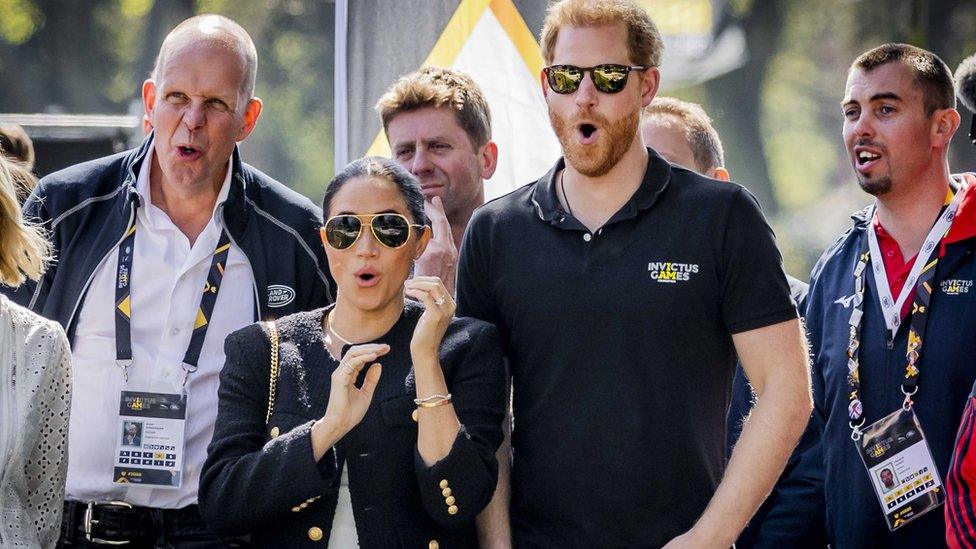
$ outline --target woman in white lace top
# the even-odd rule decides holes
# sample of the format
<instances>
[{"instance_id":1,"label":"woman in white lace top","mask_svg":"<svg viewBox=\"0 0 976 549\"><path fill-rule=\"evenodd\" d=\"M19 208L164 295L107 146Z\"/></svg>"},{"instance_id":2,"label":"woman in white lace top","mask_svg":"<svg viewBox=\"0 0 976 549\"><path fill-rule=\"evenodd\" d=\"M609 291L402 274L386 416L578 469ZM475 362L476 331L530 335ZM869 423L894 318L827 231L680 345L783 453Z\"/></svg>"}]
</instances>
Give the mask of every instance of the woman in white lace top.
<instances>
[{"instance_id":1,"label":"woman in white lace top","mask_svg":"<svg viewBox=\"0 0 976 549\"><path fill-rule=\"evenodd\" d=\"M58 538L64 493L70 379L68 342L61 326L14 304L0 293L0 547L54 547ZM27 277L37 280L41 275L50 255L50 247L37 228L24 223L16 196L13 171L23 169L0 156L0 284L11 287L19 285Z\"/></svg>"}]
</instances>

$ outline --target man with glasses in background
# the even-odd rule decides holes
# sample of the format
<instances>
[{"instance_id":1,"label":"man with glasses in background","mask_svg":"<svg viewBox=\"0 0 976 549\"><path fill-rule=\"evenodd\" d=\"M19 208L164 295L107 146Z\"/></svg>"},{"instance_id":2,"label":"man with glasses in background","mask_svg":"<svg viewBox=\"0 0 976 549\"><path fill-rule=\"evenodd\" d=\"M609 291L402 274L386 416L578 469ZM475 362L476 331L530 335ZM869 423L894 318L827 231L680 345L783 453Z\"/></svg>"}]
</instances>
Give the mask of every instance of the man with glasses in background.
<instances>
[{"instance_id":1,"label":"man with glasses in background","mask_svg":"<svg viewBox=\"0 0 976 549\"><path fill-rule=\"evenodd\" d=\"M462 245L458 282L458 314L487 320L499 326L514 379L514 413L511 524L517 546L641 546L730 545L774 484L810 415L811 403L805 345L774 238L754 198L739 185L715 182L670 164L642 144L639 132L640 110L651 102L658 88L662 41L646 11L631 0L566 0L550 7L542 33L543 91L565 156L543 178L477 210ZM759 398L723 478L725 417L737 353Z\"/></svg>"}]
</instances>

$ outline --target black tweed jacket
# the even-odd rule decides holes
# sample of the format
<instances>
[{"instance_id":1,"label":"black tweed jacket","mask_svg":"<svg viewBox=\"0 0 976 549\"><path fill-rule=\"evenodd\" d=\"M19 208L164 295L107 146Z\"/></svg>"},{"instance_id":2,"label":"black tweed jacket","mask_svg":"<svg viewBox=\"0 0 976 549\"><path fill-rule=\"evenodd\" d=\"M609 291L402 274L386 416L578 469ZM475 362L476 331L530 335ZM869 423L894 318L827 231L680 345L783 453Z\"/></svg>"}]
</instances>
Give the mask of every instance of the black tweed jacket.
<instances>
[{"instance_id":1,"label":"black tweed jacket","mask_svg":"<svg viewBox=\"0 0 976 549\"><path fill-rule=\"evenodd\" d=\"M313 422L325 414L332 372L337 365L322 344L324 309L290 315L278 320L281 365L273 416L265 423L268 400L270 343L263 326L255 324L230 335L224 343L227 361L220 378L218 417L200 483L199 502L204 518L218 534L239 536L250 532L255 546L294 547L327 545L337 502L339 481L343 463L348 467L349 487L361 547L477 547L474 518L492 498L497 479L496 451L502 439L502 425L506 401L504 365L497 330L486 322L464 318L453 320L441 345L440 360L462 428L448 456L428 469L417 453L417 424L413 418L415 387L408 344L423 308L409 301L402 316L390 331L376 342L388 343L392 351L381 359L383 371L366 417L317 463L313 459L310 431Z\"/></svg>"}]
</instances>

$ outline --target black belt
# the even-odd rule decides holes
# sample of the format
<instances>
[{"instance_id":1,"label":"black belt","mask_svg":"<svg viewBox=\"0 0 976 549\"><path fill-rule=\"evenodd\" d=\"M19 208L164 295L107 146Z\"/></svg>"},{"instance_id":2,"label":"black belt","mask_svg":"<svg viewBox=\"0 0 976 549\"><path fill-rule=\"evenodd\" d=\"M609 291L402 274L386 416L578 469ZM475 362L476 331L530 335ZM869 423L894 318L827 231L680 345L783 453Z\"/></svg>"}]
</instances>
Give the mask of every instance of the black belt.
<instances>
[{"instance_id":1,"label":"black belt","mask_svg":"<svg viewBox=\"0 0 976 549\"><path fill-rule=\"evenodd\" d=\"M76 543L91 543L108 545L135 546L154 545L155 541L170 532L204 525L198 506L192 505L179 509L162 509L134 506L124 502L91 502L65 501L62 523L60 546L70 546Z\"/></svg>"}]
</instances>

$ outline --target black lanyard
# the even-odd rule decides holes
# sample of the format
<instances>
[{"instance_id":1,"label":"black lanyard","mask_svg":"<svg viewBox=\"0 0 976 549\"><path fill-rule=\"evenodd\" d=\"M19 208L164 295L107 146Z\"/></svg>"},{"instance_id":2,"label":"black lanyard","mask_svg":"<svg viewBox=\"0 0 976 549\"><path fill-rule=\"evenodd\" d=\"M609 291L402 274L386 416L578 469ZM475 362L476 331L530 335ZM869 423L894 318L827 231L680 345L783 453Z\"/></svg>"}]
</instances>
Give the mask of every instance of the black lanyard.
<instances>
[{"instance_id":1,"label":"black lanyard","mask_svg":"<svg viewBox=\"0 0 976 549\"><path fill-rule=\"evenodd\" d=\"M131 293L130 289L136 227L135 219L119 246L118 257L118 265L115 294L116 302L115 315L117 363L122 367L124 376L127 382L127 367L132 363L131 332ZM186 375L195 371L212 315L230 248L230 241L227 232L223 230L213 256L208 276L203 289L200 303L197 312L192 335L183 359L183 366Z\"/></svg>"},{"instance_id":2,"label":"black lanyard","mask_svg":"<svg viewBox=\"0 0 976 549\"><path fill-rule=\"evenodd\" d=\"M864 311L865 276L871 257L867 235L865 235L860 246L859 258L853 272L855 283L854 309L850 321L850 333L848 351L848 363L849 373L847 377L850 425L853 431L852 438L857 441L860 437L860 429L865 423L860 395L859 356L862 322ZM910 314L911 318L907 344L905 373L901 388L905 398L903 406L907 411L913 404L911 397L918 391L919 357L923 342L936 268L939 258L937 253L933 258L923 268L917 280L915 296ZM867 230L875 230L869 223Z\"/></svg>"}]
</instances>

